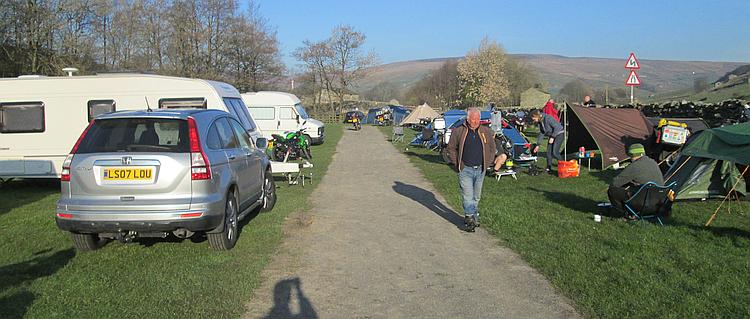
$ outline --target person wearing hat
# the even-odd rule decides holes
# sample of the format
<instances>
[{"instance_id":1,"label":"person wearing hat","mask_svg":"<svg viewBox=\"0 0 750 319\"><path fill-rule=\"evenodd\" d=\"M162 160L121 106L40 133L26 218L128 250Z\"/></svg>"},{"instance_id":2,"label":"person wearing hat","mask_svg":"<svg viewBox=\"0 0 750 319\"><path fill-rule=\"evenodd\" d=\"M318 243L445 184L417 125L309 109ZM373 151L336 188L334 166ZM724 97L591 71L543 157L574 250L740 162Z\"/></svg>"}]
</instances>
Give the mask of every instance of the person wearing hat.
<instances>
[{"instance_id":1,"label":"person wearing hat","mask_svg":"<svg viewBox=\"0 0 750 319\"><path fill-rule=\"evenodd\" d=\"M656 161L645 155L645 147L641 144L637 143L629 146L628 153L631 159L631 164L624 169L613 180L608 190L608 196L613 208L619 213L625 214L625 209L622 203L633 195L631 194L636 191L642 185L649 182L653 182L663 186L664 182L663 177Z\"/></svg>"}]
</instances>

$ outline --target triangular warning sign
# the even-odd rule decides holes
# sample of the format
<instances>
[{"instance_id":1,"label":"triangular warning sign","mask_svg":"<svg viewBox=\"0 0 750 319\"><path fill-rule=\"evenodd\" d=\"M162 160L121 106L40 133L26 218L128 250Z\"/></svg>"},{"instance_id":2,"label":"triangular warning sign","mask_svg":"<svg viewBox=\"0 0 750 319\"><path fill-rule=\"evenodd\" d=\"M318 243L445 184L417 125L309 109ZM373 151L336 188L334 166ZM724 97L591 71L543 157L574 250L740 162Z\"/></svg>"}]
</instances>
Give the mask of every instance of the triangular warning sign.
<instances>
[{"instance_id":1,"label":"triangular warning sign","mask_svg":"<svg viewBox=\"0 0 750 319\"><path fill-rule=\"evenodd\" d=\"M640 65L634 54L634 53L631 52L627 61L624 67L627 69L640 69Z\"/></svg>"},{"instance_id":2,"label":"triangular warning sign","mask_svg":"<svg viewBox=\"0 0 750 319\"><path fill-rule=\"evenodd\" d=\"M641 82L635 70L631 70L625 82L626 86L640 86L641 84Z\"/></svg>"}]
</instances>

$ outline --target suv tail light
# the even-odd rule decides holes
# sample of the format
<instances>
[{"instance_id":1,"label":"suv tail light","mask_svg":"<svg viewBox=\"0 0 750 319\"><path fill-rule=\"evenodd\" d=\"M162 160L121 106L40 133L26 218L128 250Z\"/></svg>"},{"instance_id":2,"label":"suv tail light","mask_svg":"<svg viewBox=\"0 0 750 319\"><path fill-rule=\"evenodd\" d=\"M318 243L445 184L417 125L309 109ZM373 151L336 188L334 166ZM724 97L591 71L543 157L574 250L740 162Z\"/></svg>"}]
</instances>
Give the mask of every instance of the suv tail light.
<instances>
[{"instance_id":1,"label":"suv tail light","mask_svg":"<svg viewBox=\"0 0 750 319\"><path fill-rule=\"evenodd\" d=\"M92 119L88 125L79 137L77 141L74 145L69 154L64 161L62 166L61 175L61 181L70 182L70 168L74 155L83 139L95 121Z\"/></svg>"},{"instance_id":2,"label":"suv tail light","mask_svg":"<svg viewBox=\"0 0 750 319\"><path fill-rule=\"evenodd\" d=\"M204 180L211 179L211 172L209 166L210 164L201 147L196 122L192 117L188 117L189 136L191 159L191 180Z\"/></svg>"}]
</instances>

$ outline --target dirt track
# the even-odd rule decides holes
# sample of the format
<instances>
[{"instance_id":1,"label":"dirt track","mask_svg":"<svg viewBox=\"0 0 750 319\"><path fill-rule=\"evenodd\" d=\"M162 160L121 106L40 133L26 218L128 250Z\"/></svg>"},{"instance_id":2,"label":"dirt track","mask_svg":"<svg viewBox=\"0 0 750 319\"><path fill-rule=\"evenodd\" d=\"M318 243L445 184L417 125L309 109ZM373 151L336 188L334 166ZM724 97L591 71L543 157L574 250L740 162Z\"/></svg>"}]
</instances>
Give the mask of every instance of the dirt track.
<instances>
[{"instance_id":1,"label":"dirt track","mask_svg":"<svg viewBox=\"0 0 750 319\"><path fill-rule=\"evenodd\" d=\"M510 250L499 245L495 239L481 229L474 233L465 233L457 227L462 224L462 218L445 205L445 201L421 175L405 156L396 151L376 128L366 126L361 132L346 130L327 173L312 196L313 209L287 221L285 243L264 274L264 282L248 305L247 318L579 318L567 300L559 296L545 279Z\"/></svg>"}]
</instances>

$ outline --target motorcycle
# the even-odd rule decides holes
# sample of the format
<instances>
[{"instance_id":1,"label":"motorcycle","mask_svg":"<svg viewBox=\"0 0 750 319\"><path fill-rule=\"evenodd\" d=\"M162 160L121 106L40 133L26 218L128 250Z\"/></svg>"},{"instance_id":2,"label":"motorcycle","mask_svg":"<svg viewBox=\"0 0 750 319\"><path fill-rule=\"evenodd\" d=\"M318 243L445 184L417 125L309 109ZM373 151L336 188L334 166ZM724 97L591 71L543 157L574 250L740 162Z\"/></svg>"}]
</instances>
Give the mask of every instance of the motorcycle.
<instances>
[{"instance_id":1,"label":"motorcycle","mask_svg":"<svg viewBox=\"0 0 750 319\"><path fill-rule=\"evenodd\" d=\"M352 124L353 122L353 127L355 131L361 130L361 124L358 118L356 117L351 120Z\"/></svg>"},{"instance_id":2,"label":"motorcycle","mask_svg":"<svg viewBox=\"0 0 750 319\"><path fill-rule=\"evenodd\" d=\"M294 160L299 158L312 159L312 155L310 149L310 141L305 137L304 133L305 129L304 128L297 131L286 132L283 136L278 134L272 134L274 148L273 146L272 156L275 161L284 162L288 160Z\"/></svg>"}]
</instances>

